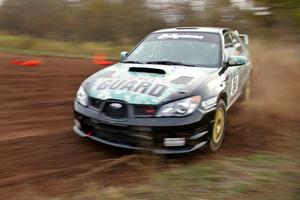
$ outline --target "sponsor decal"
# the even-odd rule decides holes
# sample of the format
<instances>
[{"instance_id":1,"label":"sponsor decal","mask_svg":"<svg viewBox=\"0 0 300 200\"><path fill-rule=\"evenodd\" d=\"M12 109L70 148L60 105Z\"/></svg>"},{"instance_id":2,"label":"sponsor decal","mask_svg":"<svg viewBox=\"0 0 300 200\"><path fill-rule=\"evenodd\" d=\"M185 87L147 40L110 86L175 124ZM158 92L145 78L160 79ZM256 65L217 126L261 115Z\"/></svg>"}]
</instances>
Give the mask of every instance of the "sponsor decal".
<instances>
[{"instance_id":1,"label":"sponsor decal","mask_svg":"<svg viewBox=\"0 0 300 200\"><path fill-rule=\"evenodd\" d=\"M238 90L239 80L239 76L237 75L232 79L231 86L231 94L232 96L235 95Z\"/></svg>"},{"instance_id":2,"label":"sponsor decal","mask_svg":"<svg viewBox=\"0 0 300 200\"><path fill-rule=\"evenodd\" d=\"M204 109L209 109L214 106L218 104L217 103L218 98L217 97L213 97L215 98L212 98L202 102L201 104Z\"/></svg>"},{"instance_id":3,"label":"sponsor decal","mask_svg":"<svg viewBox=\"0 0 300 200\"><path fill-rule=\"evenodd\" d=\"M171 33L167 33L165 34L159 35L157 38L161 40L164 39L198 39L202 40L204 37L205 36L197 35L193 35L183 34Z\"/></svg>"},{"instance_id":4,"label":"sponsor decal","mask_svg":"<svg viewBox=\"0 0 300 200\"><path fill-rule=\"evenodd\" d=\"M164 138L164 146L167 147L171 147L184 146L186 143L186 139L184 138Z\"/></svg>"}]
</instances>

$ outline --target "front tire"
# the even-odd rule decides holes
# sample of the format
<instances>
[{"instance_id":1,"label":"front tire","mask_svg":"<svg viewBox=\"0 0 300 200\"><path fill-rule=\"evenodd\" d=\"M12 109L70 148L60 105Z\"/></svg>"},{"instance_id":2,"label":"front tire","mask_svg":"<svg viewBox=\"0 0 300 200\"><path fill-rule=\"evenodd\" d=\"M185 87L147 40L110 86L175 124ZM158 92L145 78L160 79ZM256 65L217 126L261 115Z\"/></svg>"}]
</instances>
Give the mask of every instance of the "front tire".
<instances>
[{"instance_id":1,"label":"front tire","mask_svg":"<svg viewBox=\"0 0 300 200\"><path fill-rule=\"evenodd\" d=\"M211 136L208 143L208 149L210 152L214 152L218 150L221 146L224 139L225 134L226 130L227 121L226 106L224 101L223 100L219 100L215 114L213 127L212 129Z\"/></svg>"}]
</instances>

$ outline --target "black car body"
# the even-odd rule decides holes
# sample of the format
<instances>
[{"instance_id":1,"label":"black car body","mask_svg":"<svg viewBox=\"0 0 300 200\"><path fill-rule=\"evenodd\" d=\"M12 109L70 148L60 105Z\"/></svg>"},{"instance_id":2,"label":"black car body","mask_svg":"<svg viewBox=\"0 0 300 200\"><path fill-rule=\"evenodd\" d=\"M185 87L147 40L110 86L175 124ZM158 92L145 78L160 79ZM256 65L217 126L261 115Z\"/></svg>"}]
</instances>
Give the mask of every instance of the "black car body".
<instances>
[{"instance_id":1,"label":"black car body","mask_svg":"<svg viewBox=\"0 0 300 200\"><path fill-rule=\"evenodd\" d=\"M219 149L224 137L226 126L226 112L243 92L247 86L249 80L252 67L247 47L248 39L246 35L239 35L238 33L225 28L212 28L184 27L156 31L150 34L129 53L121 52L121 62L99 71L84 81L78 90L74 105L75 124L74 131L82 137L88 137L99 142L118 147L140 150L148 150L158 153L166 154L177 153L187 153L203 147L207 144L212 151Z\"/></svg>"}]
</instances>

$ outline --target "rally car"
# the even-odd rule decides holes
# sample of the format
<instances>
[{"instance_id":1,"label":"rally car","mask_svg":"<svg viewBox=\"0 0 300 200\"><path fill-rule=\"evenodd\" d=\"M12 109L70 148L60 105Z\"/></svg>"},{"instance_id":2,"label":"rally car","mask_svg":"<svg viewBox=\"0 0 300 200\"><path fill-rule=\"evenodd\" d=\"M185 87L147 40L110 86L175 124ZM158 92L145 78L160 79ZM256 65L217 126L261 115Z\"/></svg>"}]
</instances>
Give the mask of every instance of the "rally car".
<instances>
[{"instance_id":1,"label":"rally car","mask_svg":"<svg viewBox=\"0 0 300 200\"><path fill-rule=\"evenodd\" d=\"M153 152L162 154L187 153L204 147L208 150L215 151L219 149L225 136L227 112L240 96L246 100L249 96L249 84L252 65L249 57L248 46L248 37L226 28L190 27L175 28L159 30L150 34L144 39L130 52L121 52L121 61L94 74L85 80L79 88L74 104L75 125L72 129L82 137L87 137L96 141L117 147L139 150L149 150Z\"/></svg>"}]
</instances>

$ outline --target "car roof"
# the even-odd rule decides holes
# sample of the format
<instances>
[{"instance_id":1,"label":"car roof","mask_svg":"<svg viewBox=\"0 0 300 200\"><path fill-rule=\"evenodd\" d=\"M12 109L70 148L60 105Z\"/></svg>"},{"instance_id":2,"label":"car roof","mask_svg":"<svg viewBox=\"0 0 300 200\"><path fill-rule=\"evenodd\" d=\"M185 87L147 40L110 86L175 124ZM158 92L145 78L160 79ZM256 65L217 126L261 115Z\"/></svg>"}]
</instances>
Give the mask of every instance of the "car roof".
<instances>
[{"instance_id":1,"label":"car roof","mask_svg":"<svg viewBox=\"0 0 300 200\"><path fill-rule=\"evenodd\" d=\"M200 32L213 33L217 33L221 34L224 30L228 30L228 28L214 27L177 27L175 28L171 28L158 30L153 32L153 33L157 33L174 32Z\"/></svg>"}]
</instances>

